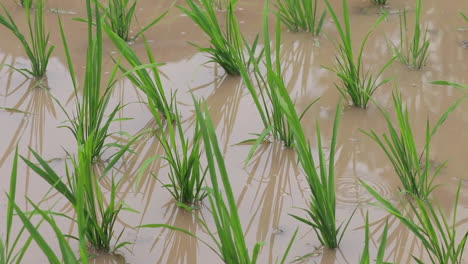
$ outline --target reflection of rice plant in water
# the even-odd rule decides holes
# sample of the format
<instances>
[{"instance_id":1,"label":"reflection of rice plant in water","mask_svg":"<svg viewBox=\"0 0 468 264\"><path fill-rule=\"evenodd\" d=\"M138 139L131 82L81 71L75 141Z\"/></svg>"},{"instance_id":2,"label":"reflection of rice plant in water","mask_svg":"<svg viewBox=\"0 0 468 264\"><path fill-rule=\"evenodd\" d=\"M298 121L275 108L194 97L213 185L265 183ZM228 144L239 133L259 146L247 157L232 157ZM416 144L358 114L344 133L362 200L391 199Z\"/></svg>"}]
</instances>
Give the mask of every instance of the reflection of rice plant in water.
<instances>
[{"instance_id":1,"label":"reflection of rice plant in water","mask_svg":"<svg viewBox=\"0 0 468 264\"><path fill-rule=\"evenodd\" d=\"M294 143L293 133L280 105L279 94L279 89L286 90L286 86L282 76L282 72L280 58L281 34L280 27L280 22L278 18L276 23L275 56L272 55L272 51L270 45L270 40L268 22L268 0L265 3L263 14L264 58L264 65L267 73L262 72L258 63L253 54L251 53L254 70L253 74L259 89L255 88L246 69L241 67L241 75L248 89L252 96L264 124L265 130L259 136L252 148L247 158L247 162L251 158L260 143L264 140L266 136L271 135L276 139L281 140L286 147L292 147ZM302 117L312 104L310 104L301 115Z\"/></svg>"},{"instance_id":2,"label":"reflection of rice plant in water","mask_svg":"<svg viewBox=\"0 0 468 264\"><path fill-rule=\"evenodd\" d=\"M400 43L397 45L393 43L390 43L390 46L393 52L399 61L408 66L415 69L421 69L425 64L428 58L429 54L429 49L430 43L428 37L428 31L427 29L422 32L421 27L420 21L422 0L416 0L415 17L415 23L412 37L409 34L407 24L407 19L406 10L402 10L399 14L400 32Z\"/></svg>"},{"instance_id":3,"label":"reflection of rice plant in water","mask_svg":"<svg viewBox=\"0 0 468 264\"><path fill-rule=\"evenodd\" d=\"M156 136L164 150L165 155L162 157L168 162L170 167L169 176L170 183L162 185L169 191L176 201L190 205L195 204L200 201L206 196L206 192L202 190L206 173L203 169L200 163L200 149L201 137L200 128L197 118L195 121L195 126L193 130L193 136L191 141L185 137L185 131L183 130L181 121L176 107L176 113L173 120L169 115L167 126L168 134L164 134L165 127L160 118L156 118L158 125L159 131L156 132Z\"/></svg>"},{"instance_id":4,"label":"reflection of rice plant in water","mask_svg":"<svg viewBox=\"0 0 468 264\"><path fill-rule=\"evenodd\" d=\"M55 46L49 46L49 33L45 32L43 12L43 0L36 1L36 4L33 18L31 18L32 0L24 0L20 3L24 4L28 27L28 34L30 37L29 42L24 34L23 35L15 22L15 20L4 6L0 4L4 14L0 14L0 24L4 26L13 33L20 42L26 54L31 62L31 69L15 69L20 72L36 78L40 78L44 76L46 72L49 59Z\"/></svg>"},{"instance_id":5,"label":"reflection of rice plant in water","mask_svg":"<svg viewBox=\"0 0 468 264\"><path fill-rule=\"evenodd\" d=\"M369 230L369 222L368 213L366 213L365 226L365 237L364 248L362 254L360 258L360 264L368 264L372 263L379 264L385 264L384 260L383 259L384 257L387 240L388 226L388 222L385 223L385 225L382 236L377 255L375 262L371 262L370 260L369 243L370 239Z\"/></svg>"},{"instance_id":6,"label":"reflection of rice plant in water","mask_svg":"<svg viewBox=\"0 0 468 264\"><path fill-rule=\"evenodd\" d=\"M222 29L216 15L213 5L212 0L203 0L199 1L189 0L185 0L189 6L189 9L179 6L178 7L189 17L209 36L211 47L206 48L198 46L199 51L206 52L210 55L211 61L218 63L223 67L227 74L232 75L239 75L239 68L249 64L251 62L245 59L244 52L245 46L247 46L238 24L237 19L234 13L234 1L230 1L226 13L225 30ZM250 49L255 50L256 42Z\"/></svg>"},{"instance_id":7,"label":"reflection of rice plant in water","mask_svg":"<svg viewBox=\"0 0 468 264\"><path fill-rule=\"evenodd\" d=\"M157 18L144 27L131 38L130 38L129 34L137 2L136 0L132 2L129 0L108 0L108 4L106 10L107 11L106 15L105 24L116 34L125 41L129 41L137 38L147 30L154 25L168 13L166 12Z\"/></svg>"},{"instance_id":8,"label":"reflection of rice plant in water","mask_svg":"<svg viewBox=\"0 0 468 264\"><path fill-rule=\"evenodd\" d=\"M364 71L362 57L364 48L369 36L378 25L385 19L385 15L381 16L367 33L362 41L357 57L354 56L351 39L351 34L349 12L347 4L347 0L342 0L344 25L341 23L337 15L328 0L325 0L329 11L335 24L341 39L337 46L339 54L336 58L337 64L334 68L326 68L336 73L337 77L341 80L341 84L336 85L340 92L345 98L349 98L354 106L365 108L370 98L376 90L378 88L389 81L388 79L380 81L380 77L385 69L393 62L394 58L390 59L380 70L375 77L368 70Z\"/></svg>"},{"instance_id":9,"label":"reflection of rice plant in water","mask_svg":"<svg viewBox=\"0 0 468 264\"><path fill-rule=\"evenodd\" d=\"M315 35L319 35L322 29L323 24L326 14L326 9L320 15L317 13L318 9L318 0L277 0L276 5L281 21L288 29L295 32L300 31L305 31L310 32Z\"/></svg>"},{"instance_id":10,"label":"reflection of rice plant in water","mask_svg":"<svg viewBox=\"0 0 468 264\"><path fill-rule=\"evenodd\" d=\"M440 165L432 175L430 175L430 146L432 138L440 126L461 101L459 100L454 104L445 112L432 129L429 126L429 122L427 120L424 147L421 152L417 150L415 139L412 130L407 107L403 105L400 93L393 93L393 103L397 121L395 125L392 121L389 114L381 109L381 111L385 118L387 125L389 134L384 134L380 137L372 130L369 132L363 132L375 141L382 149L390 161L403 186L403 191L413 195L421 199L426 199L435 187L432 182L445 164Z\"/></svg>"},{"instance_id":11,"label":"reflection of rice plant in water","mask_svg":"<svg viewBox=\"0 0 468 264\"><path fill-rule=\"evenodd\" d=\"M76 100L75 112L71 115L67 113L61 103L57 102L68 117L69 123L62 126L69 128L76 140L78 145L84 145L85 143L92 148L92 156L93 162L101 158L103 152L108 148L116 145L106 145L106 141L110 135L108 131L110 124L114 121L114 117L121 108L120 105L115 106L110 113L107 113L107 106L111 96L115 82L115 76L118 69L118 62L114 67L106 83L102 94L101 90L102 72L102 38L101 19L99 10L96 3L95 10L95 22L93 26L92 15L91 0L87 0L88 40L88 46L86 56L86 68L81 99L78 95L78 87L74 70L74 66L72 61L61 20L59 24L66 57L74 89Z\"/></svg>"},{"instance_id":12,"label":"reflection of rice plant in water","mask_svg":"<svg viewBox=\"0 0 468 264\"><path fill-rule=\"evenodd\" d=\"M112 41L122 55L130 65L132 69L127 69L122 66L119 66L129 80L147 96L148 105L153 116L157 119L160 114L167 118L171 115L175 115L174 104L175 103L174 98L169 98L167 97L162 84L158 67L162 65L155 62L154 57L146 40L144 40L147 56L149 60L149 64L144 64L128 44L114 33L105 24L103 28L107 35Z\"/></svg>"},{"instance_id":13,"label":"reflection of rice plant in water","mask_svg":"<svg viewBox=\"0 0 468 264\"><path fill-rule=\"evenodd\" d=\"M404 213L399 210L365 183L362 180L361 183L378 201L384 209L397 218L422 242L424 248L429 256L432 264L460 264L464 263L462 259L468 235L468 231L464 231L461 235L457 235L456 225L457 211L461 186L461 182L457 189L452 222L446 218L440 208L433 205L431 201L424 201L415 196L407 199L410 209L416 218L414 219L404 216ZM414 260L420 264L425 263L413 255Z\"/></svg>"}]
</instances>

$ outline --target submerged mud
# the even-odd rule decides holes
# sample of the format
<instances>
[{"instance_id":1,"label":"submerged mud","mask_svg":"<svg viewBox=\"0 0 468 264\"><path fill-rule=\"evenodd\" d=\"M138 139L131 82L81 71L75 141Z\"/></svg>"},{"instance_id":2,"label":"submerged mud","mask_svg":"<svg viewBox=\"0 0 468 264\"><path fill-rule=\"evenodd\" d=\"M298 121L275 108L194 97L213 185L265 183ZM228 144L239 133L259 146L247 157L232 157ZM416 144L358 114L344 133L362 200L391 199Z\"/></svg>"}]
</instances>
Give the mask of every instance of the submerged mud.
<instances>
[{"instance_id":1,"label":"submerged mud","mask_svg":"<svg viewBox=\"0 0 468 264\"><path fill-rule=\"evenodd\" d=\"M299 235L291 250L289 260L304 257L296 263L357 263L363 247L365 214L369 211L372 250L375 254L385 222L389 219L389 231L386 261L398 263L412 263L411 255L426 257L420 244L400 222L369 202L376 202L359 184L360 178L397 205L404 197L399 191L400 184L388 160L377 144L360 131L374 129L378 134L386 131L385 121L377 108L371 104L367 110L344 107L339 133L336 162L337 221L346 221L353 211L357 209L338 250L323 250L313 231L287 215L304 213L298 208L306 207L310 192L294 152L277 142L262 145L247 166L243 165L251 146L237 143L252 137L249 133L260 133L262 129L260 118L249 94L239 77L225 76L224 71L187 42L208 45L208 40L196 25L169 1L139 0L136 16L143 26L170 7L168 15L146 34L158 62L166 63L161 69L165 91L176 91L185 129L191 131L194 115L191 94L206 99L226 162L248 245L263 240L259 263L272 263L283 252L296 228L300 227ZM48 0L46 18L52 44L57 46L49 65L46 81L40 83L30 80L6 67L0 67L0 107L13 110L0 110L0 172L2 192L7 190L15 146L25 158L32 158L29 147L41 154L54 169L64 174L65 150L74 154L76 146L72 135L66 128L59 128L67 118L53 99L55 98L69 111L73 110L75 97L61 42L57 20L57 13L61 16L79 81L83 80L86 45L86 25L71 18L85 16L83 1ZM123 180L118 189L118 197L138 213L124 211L118 219L117 230L125 229L121 240L133 243L112 256L99 254L91 263L222 263L217 255L199 241L184 234L164 229L135 229L138 225L156 223L169 224L186 229L209 241L208 235L195 216L202 217L213 229L207 200L192 214L178 208L162 185L167 182L168 164L161 160L154 161L138 179L139 169L147 158L163 153L156 138L147 135L132 147L136 154L128 153L115 167L115 177ZM391 94L393 89L399 89L408 107L418 145L423 144L427 118L434 123L451 104L464 95L464 91L430 84L433 80L445 80L468 84L468 50L464 48L468 32L459 29L468 25L459 15L460 11L468 12L468 1L425 0L423 4L422 23L428 26L431 44L427 65L420 71L413 71L396 61L384 74L383 78L393 78L392 82L378 89L373 98L385 109L392 111ZM327 17L322 35L316 38L307 33L292 33L283 29L281 55L285 81L298 110L304 110L309 103L320 97L303 119L304 129L315 148L315 120L321 125L323 141L328 145L332 129L332 122L340 94L334 86L336 76L322 67L335 65L337 33L331 20ZM468 151L468 141L464 134L468 129L468 102L464 101L450 116L434 138L430 155L434 165L449 161L436 180L440 185L431 196L447 216L452 216L455 191L461 180L462 188L458 211L457 229L462 231L468 229L468 178L465 155ZM146 99L127 79L117 82L110 104L128 104L117 116L133 119L114 124L111 131L124 131L134 134L156 125L147 107L140 102ZM400 0L388 0L390 14L372 35L365 50L364 61L371 72L391 57L386 41L398 41L399 35L397 11L402 8L408 9L408 21L413 21L412 2ZM39 201L49 190L50 186L20 161L18 184L18 205L26 210L31 209L24 197ZM380 11L364 0L350 1L353 44L357 47L367 31L379 16ZM242 31L250 41L261 31L262 0L240 0L236 11ZM17 40L4 28L0 28L0 59L0 63L20 68L28 67L28 61ZM72 216L74 211L58 194L50 193L44 205ZM118 56L111 42L105 38L104 80L113 67L112 57ZM25 28L23 9L6 0L6 5L21 28ZM26 257L25 263L46 263L43 255L34 244ZM69 221L57 219L63 231L73 233L77 228ZM144 45L141 39L132 44L140 56L145 57ZM6 198L0 198L0 217L4 217ZM109 192L111 183L103 178L102 188ZM54 237L44 228L45 236L56 246ZM336 0L332 4L340 10L340 1Z\"/></svg>"}]
</instances>

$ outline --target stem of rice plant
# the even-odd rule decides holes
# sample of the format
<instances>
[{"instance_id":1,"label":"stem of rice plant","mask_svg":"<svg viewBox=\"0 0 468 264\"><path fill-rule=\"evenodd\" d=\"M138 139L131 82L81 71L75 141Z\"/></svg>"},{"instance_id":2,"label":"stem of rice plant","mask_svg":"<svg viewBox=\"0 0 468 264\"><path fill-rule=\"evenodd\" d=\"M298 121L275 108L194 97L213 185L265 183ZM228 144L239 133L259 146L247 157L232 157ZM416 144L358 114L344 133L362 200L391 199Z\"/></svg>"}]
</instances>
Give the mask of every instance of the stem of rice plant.
<instances>
[{"instance_id":1,"label":"stem of rice plant","mask_svg":"<svg viewBox=\"0 0 468 264\"><path fill-rule=\"evenodd\" d=\"M373 76L370 72L363 69L363 63L362 56L365 45L370 35L373 31L385 18L386 14L381 16L367 33L362 41L357 57L354 56L351 39L351 32L348 5L346 0L342 0L344 25L341 23L329 0L324 0L332 17L341 39L337 46L339 54L336 58L337 64L334 68L324 67L335 73L342 83L336 86L344 98L349 98L354 106L366 108L370 98L378 88L390 80L387 79L380 81L380 77L386 68L388 68L396 57L391 58L380 70L377 75Z\"/></svg>"},{"instance_id":2,"label":"stem of rice plant","mask_svg":"<svg viewBox=\"0 0 468 264\"><path fill-rule=\"evenodd\" d=\"M49 33L46 33L45 29L43 13L43 0L37 0L34 13L34 17L32 19L31 10L32 0L26 0L22 2L24 5L27 19L28 27L29 41L27 38L20 30L16 24L15 20L4 6L0 4L4 14L0 13L0 24L4 26L13 33L20 42L26 54L31 62L31 69L14 69L23 74L31 76L35 78L41 78L45 76L50 57L55 47L55 46L49 44Z\"/></svg>"},{"instance_id":3,"label":"stem of rice plant","mask_svg":"<svg viewBox=\"0 0 468 264\"><path fill-rule=\"evenodd\" d=\"M323 11L319 17L317 13L318 11L318 0L277 0L276 3L277 12L279 15L281 22L291 31L297 32L300 31L305 31L310 32L315 35L319 35L321 32L323 24L326 14L326 10Z\"/></svg>"},{"instance_id":4,"label":"stem of rice plant","mask_svg":"<svg viewBox=\"0 0 468 264\"><path fill-rule=\"evenodd\" d=\"M160 132L155 135L163 148L165 153L163 157L169 164L170 169L169 174L169 179L170 183L163 185L171 194L176 201L188 205L192 205L196 204L205 198L207 194L203 189L203 185L205 180L206 172L202 167L200 161L201 151L200 147L201 139L200 125L197 119L195 119L195 125L191 141L185 137L186 131L183 130L179 114L175 114L173 121L170 116L167 123L167 136L164 131L166 127L160 118L156 118ZM176 106L176 113L178 113Z\"/></svg>"},{"instance_id":5,"label":"stem of rice plant","mask_svg":"<svg viewBox=\"0 0 468 264\"><path fill-rule=\"evenodd\" d=\"M230 0L226 12L226 21L224 31L221 27L216 14L213 3L213 0L203 0L199 1L191 0L186 0L189 7L189 9L179 6L177 7L189 17L209 36L211 47L202 47L195 45L201 52L206 52L210 55L211 61L220 64L227 74L232 75L240 75L240 68L250 64L250 60L245 59L244 52L247 45L245 40L240 31L237 19L234 13L234 1Z\"/></svg>"},{"instance_id":6,"label":"stem of rice plant","mask_svg":"<svg viewBox=\"0 0 468 264\"><path fill-rule=\"evenodd\" d=\"M431 263L436 264L442 263L445 264L462 264L464 250L468 236L468 231L464 230L461 236L457 235L456 225L457 211L461 185L461 181L458 187L453 212L453 217L451 222L445 217L443 212L439 206L434 206L431 201L426 200L422 200L415 196L407 199L409 206L409 211L414 217L409 217L399 210L364 182L362 180L361 183L379 202L381 207L401 221L422 243L430 259ZM413 255L413 259L419 264L425 263Z\"/></svg>"},{"instance_id":7,"label":"stem of rice plant","mask_svg":"<svg viewBox=\"0 0 468 264\"><path fill-rule=\"evenodd\" d=\"M435 126L431 129L428 120L426 124L425 143L421 152L417 150L415 139L411 128L411 124L407 107L403 105L401 95L397 92L393 94L393 102L397 123L392 122L389 114L382 109L380 109L386 120L388 131L388 135L384 134L380 137L372 130L368 132L362 131L377 143L385 153L387 157L390 161L403 186L403 191L424 200L428 198L429 195L435 187L433 183L436 176L445 165L444 163L438 167L432 175L430 175L430 166L431 162L429 157L431 140L434 134L443 123L451 112L457 107L461 100L459 100L448 109L437 122Z\"/></svg>"},{"instance_id":8,"label":"stem of rice plant","mask_svg":"<svg viewBox=\"0 0 468 264\"><path fill-rule=\"evenodd\" d=\"M413 33L411 37L408 31L406 10L401 10L399 14L400 32L400 41L399 45L390 42L390 47L394 54L400 62L414 69L421 69L425 65L429 55L429 48L430 44L427 27L422 33L420 20L422 1L420 0L416 0L415 17L415 21Z\"/></svg>"}]
</instances>

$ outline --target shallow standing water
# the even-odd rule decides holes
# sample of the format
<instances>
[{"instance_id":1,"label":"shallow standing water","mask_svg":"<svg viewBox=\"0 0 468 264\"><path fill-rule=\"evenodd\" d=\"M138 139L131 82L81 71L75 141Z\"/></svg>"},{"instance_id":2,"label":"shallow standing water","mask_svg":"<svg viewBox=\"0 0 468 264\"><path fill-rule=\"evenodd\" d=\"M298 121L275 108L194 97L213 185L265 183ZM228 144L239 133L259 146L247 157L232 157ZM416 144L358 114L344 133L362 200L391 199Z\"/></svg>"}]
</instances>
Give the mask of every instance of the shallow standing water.
<instances>
[{"instance_id":1,"label":"shallow standing water","mask_svg":"<svg viewBox=\"0 0 468 264\"><path fill-rule=\"evenodd\" d=\"M190 93L205 98L210 110L227 166L248 243L252 246L257 241L264 241L259 263L274 263L276 257L283 251L296 227L300 227L300 234L291 251L289 259L311 254L300 263L357 263L363 246L363 225L366 212L370 215L372 241L370 246L375 253L387 214L382 210L370 205L373 199L359 184L358 179L362 179L395 203L401 199L398 180L389 162L377 145L359 131L373 129L380 133L385 131L384 119L374 105L365 110L348 107L344 109L339 133L336 178L338 221L345 221L354 209L358 208L338 250L321 250L314 232L291 218L288 213L302 214L298 208L305 207L310 194L304 177L297 164L294 152L275 142L261 147L247 167L243 165L250 146L236 144L262 130L260 119L249 94L239 77L227 77L218 65L206 62L208 58L186 42L208 45L208 40L189 18L185 16L167 0L158 1L139 0L137 14L142 26L169 8L169 14L146 34L157 61L167 63L161 69L164 75L164 85L167 90L177 90L178 101L185 127L190 130L194 114ZM2 191L7 191L14 149L18 144L20 154L31 159L28 147L35 149L59 171L63 172L65 150L75 152L74 139L68 130L58 127L66 118L52 98L56 98L70 111L74 106L74 97L58 29L57 13L61 14L79 81L83 78L86 47L86 25L71 19L85 16L84 1L48 0L46 19L52 43L57 46L50 63L44 88L5 67L0 68L0 106L24 111L28 114L0 110L0 174ZM201 243L180 233L161 229L141 230L131 228L142 224L165 223L185 228L204 238L208 238L193 215L178 208L161 185L165 182L168 169L166 162L154 161L139 182L135 181L138 170L145 160L162 152L155 138L144 138L133 147L137 155L129 154L116 166L116 178L125 180L119 187L119 198L139 213L124 212L119 219L118 229L125 227L123 240L133 243L114 257L100 256L93 263L221 263L216 255ZM463 47L463 41L468 39L468 32L456 29L468 26L459 15L460 11L468 12L468 1L424 0L422 22L428 26L431 43L431 53L426 67L421 71L413 71L396 62L384 73L384 78L394 78L392 83L380 88L373 98L391 112L391 93L394 84L401 92L408 107L419 144L423 143L427 117L434 123L444 111L464 93L453 88L431 85L431 81L439 79L468 84L467 66L468 50ZM281 55L285 80L299 111L320 96L319 101L309 110L303 121L304 128L315 147L315 119L320 123L324 142L328 143L339 93L334 86L336 76L321 67L334 65L336 31L328 16L322 36L315 38L307 33L291 33L283 29ZM450 116L433 140L431 158L436 165L449 160L436 181L442 184L432 195L448 217L452 215L454 195L458 182L463 182L458 211L458 230L468 229L468 179L465 156L468 152L468 140L464 135L468 128L468 102L463 102ZM121 80L116 86L111 104L130 103L118 116L134 119L114 124L113 131L123 130L132 134L155 125L146 106L140 102L145 98L128 80ZM389 234L386 260L398 263L412 263L411 254L425 257L420 244L395 218L389 218ZM398 41L398 16L390 14L370 38L364 55L366 64L372 70L383 64L390 56L385 39ZM50 187L21 162L18 186L18 204L26 210L31 209L22 195L38 202ZM353 40L356 47L378 16L378 10L365 1L350 1ZM240 0L236 13L244 33L250 41L261 29L262 0ZM5 28L0 28L0 63L28 68L28 61L19 44ZM72 208L63 202L57 194L51 194L44 205L72 215ZM23 10L11 1L3 1L21 27L25 28ZM110 56L117 56L111 42L105 39L105 77L113 66ZM25 263L47 263L41 252L34 245L28 252ZM390 0L389 9L414 8L413 1ZM213 226L207 205L196 213ZM133 44L139 55L144 56L144 45L140 39ZM60 221L60 226L71 233L76 227L69 222ZM0 219L4 219L6 197L0 200ZM335 0L331 3L340 11L340 1ZM103 181L103 189L109 189L109 183ZM409 21L413 20L413 13L409 12ZM158 176L158 180L151 176L150 171Z\"/></svg>"}]
</instances>

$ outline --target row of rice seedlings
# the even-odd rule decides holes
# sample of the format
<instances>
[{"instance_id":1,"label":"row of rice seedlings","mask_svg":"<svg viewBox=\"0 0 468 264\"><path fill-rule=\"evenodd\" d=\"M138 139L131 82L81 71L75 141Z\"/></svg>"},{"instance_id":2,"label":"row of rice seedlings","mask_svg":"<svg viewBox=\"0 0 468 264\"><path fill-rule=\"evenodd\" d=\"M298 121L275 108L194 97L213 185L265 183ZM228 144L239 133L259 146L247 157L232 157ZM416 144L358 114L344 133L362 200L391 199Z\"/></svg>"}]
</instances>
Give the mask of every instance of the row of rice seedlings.
<instances>
[{"instance_id":1,"label":"row of rice seedlings","mask_svg":"<svg viewBox=\"0 0 468 264\"><path fill-rule=\"evenodd\" d=\"M391 163L403 186L403 191L424 200L426 199L435 187L433 181L440 171L445 165L445 163L441 164L430 176L430 148L431 140L438 129L448 117L449 113L453 111L461 101L460 99L448 109L441 117L431 130L428 120L426 124L425 143L423 148L420 152L417 149L414 135L412 131L411 124L407 107L403 105L400 93L396 92L392 95L396 118L396 123L392 122L389 114L382 109L380 109L386 121L388 130L388 135L384 133L380 138L372 129L370 132L362 131L375 141L382 149Z\"/></svg>"},{"instance_id":2,"label":"row of rice seedlings","mask_svg":"<svg viewBox=\"0 0 468 264\"><path fill-rule=\"evenodd\" d=\"M370 238L369 231L369 224L368 213L366 213L365 226L365 236L364 240L365 242L362 254L359 263L362 264L370 264L371 262L370 258L369 245ZM380 243L375 261L375 262L372 263L379 264L385 264L384 259L385 250L387 242L388 226L388 221L386 221Z\"/></svg>"},{"instance_id":3,"label":"row of rice seedlings","mask_svg":"<svg viewBox=\"0 0 468 264\"><path fill-rule=\"evenodd\" d=\"M314 35L320 35L322 28L326 15L326 9L319 16L318 11L318 0L277 0L276 3L277 11L280 17L282 23L291 31L297 32L300 31L305 31L310 32Z\"/></svg>"},{"instance_id":4,"label":"row of rice seedlings","mask_svg":"<svg viewBox=\"0 0 468 264\"><path fill-rule=\"evenodd\" d=\"M137 38L154 25L162 19L167 13L167 11L144 27L139 31L132 37L129 35L132 22L135 12L137 1L125 0L108 0L108 4L106 10L107 11L106 15L105 24L115 33L121 38L125 41L129 41L133 40Z\"/></svg>"},{"instance_id":5,"label":"row of rice seedlings","mask_svg":"<svg viewBox=\"0 0 468 264\"><path fill-rule=\"evenodd\" d=\"M468 230L463 230L461 236L457 235L456 225L457 211L461 185L461 181L458 187L453 212L453 216L452 221L447 219L439 206L434 206L432 201L422 200L415 196L409 197L407 199L409 206L409 211L416 219L405 216L405 212L399 210L363 181L360 182L379 202L381 207L401 221L421 242L429 257L432 264L459 264L463 263L463 255L468 235ZM414 256L413 259L419 264L425 263L420 259Z\"/></svg>"},{"instance_id":6,"label":"row of rice seedlings","mask_svg":"<svg viewBox=\"0 0 468 264\"><path fill-rule=\"evenodd\" d=\"M270 44L270 39L268 21L268 1L265 1L263 13L263 28L264 46L263 50L264 64L266 70L266 74L261 70L257 60L252 59L254 68L253 74L258 88L256 88L249 76L247 69L241 67L241 75L248 89L251 94L262 119L265 129L259 136L248 154L247 161L248 162L261 142L269 135L276 139L281 140L286 147L292 147L294 143L293 133L280 105L279 94L279 89L286 89L286 85L283 79L280 58L281 34L279 17L277 15L275 43L275 56L272 55L272 50ZM309 108L312 104L302 113L301 118ZM254 54L251 52L250 54L253 58Z\"/></svg>"},{"instance_id":7,"label":"row of rice seedlings","mask_svg":"<svg viewBox=\"0 0 468 264\"><path fill-rule=\"evenodd\" d=\"M417 0L415 10L415 21L413 34L411 37L408 31L406 10L399 11L400 35L400 42L398 45L390 42L390 47L394 54L400 62L414 69L421 69L425 65L429 55L429 49L430 43L428 35L428 29L422 31L420 21L422 0Z\"/></svg>"},{"instance_id":8,"label":"row of rice seedlings","mask_svg":"<svg viewBox=\"0 0 468 264\"><path fill-rule=\"evenodd\" d=\"M120 65L118 66L127 78L138 88L145 93L151 113L158 120L158 115L162 115L166 118L172 118L176 115L175 106L175 99L171 93L171 98L168 98L163 87L158 67L164 64L156 63L152 52L146 39L144 39L145 46L149 63L145 64L141 61L131 47L121 38L108 27L104 24L103 27L104 31L114 44L122 56L132 68L128 69Z\"/></svg>"},{"instance_id":9,"label":"row of rice seedlings","mask_svg":"<svg viewBox=\"0 0 468 264\"><path fill-rule=\"evenodd\" d=\"M173 120L169 114L168 123L166 127L161 119L156 117L159 129L159 133L154 133L160 143L165 153L163 157L168 163L170 168L169 175L169 183L163 185L171 194L176 201L188 205L195 205L206 197L207 192L203 190L207 170L204 170L200 162L201 152L200 146L201 140L200 126L197 117L195 120L195 126L193 132L193 136L190 141L186 136L176 107L176 113ZM167 135L163 131L167 128Z\"/></svg>"},{"instance_id":10,"label":"row of rice seedlings","mask_svg":"<svg viewBox=\"0 0 468 264\"><path fill-rule=\"evenodd\" d=\"M309 203L309 207L305 210L307 214L307 218L302 217L295 215L291 215L296 219L312 227L318 238L321 244L329 248L337 248L349 223L351 216L345 224L336 225L336 205L335 180L335 172L334 168L335 164L336 143L341 110L341 99L338 104L334 120L333 131L331 138L331 144L329 149L328 164L325 159L325 151L322 147L320 128L317 122L316 127L317 146L319 162L316 166L310 144L306 137L300 122L300 117L297 113L294 105L287 91L284 87L279 87L278 92L282 110L288 121L295 138L295 147L299 161L303 169L311 191L311 199Z\"/></svg>"},{"instance_id":11,"label":"row of rice seedlings","mask_svg":"<svg viewBox=\"0 0 468 264\"><path fill-rule=\"evenodd\" d=\"M75 75L74 68L64 30L61 21L59 20L61 35L68 66L73 85L76 100L75 113L68 113L59 101L57 102L69 119L63 126L68 128L74 136L78 145L90 144L92 151L92 156L93 162L101 159L103 152L116 144L105 144L110 135L108 131L110 124L116 120L115 116L122 107L118 104L111 110L110 115L107 111L108 103L112 94L113 88L116 82L115 77L119 67L119 62L116 63L104 87L101 92L102 68L102 21L99 10L96 3L95 10L95 22L93 26L93 17L91 4L87 0L88 44L86 59L85 76L82 91L82 97L80 98L78 92L78 86Z\"/></svg>"},{"instance_id":12,"label":"row of rice seedlings","mask_svg":"<svg viewBox=\"0 0 468 264\"><path fill-rule=\"evenodd\" d=\"M388 0L370 0L372 4L383 6L386 5Z\"/></svg>"},{"instance_id":13,"label":"row of rice seedlings","mask_svg":"<svg viewBox=\"0 0 468 264\"><path fill-rule=\"evenodd\" d=\"M326 4L338 31L341 40L337 46L339 54L336 58L337 64L334 68L326 68L334 72L342 83L336 86L344 98L349 98L354 106L366 108L370 98L378 88L389 81L390 79L380 80L380 77L386 68L388 68L396 57L391 58L380 70L375 76L368 71L363 70L363 61L362 57L364 48L369 36L373 31L385 18L385 14L378 19L367 33L362 41L357 57L354 57L354 54L351 39L351 34L349 12L347 0L342 0L344 25L341 23L336 13L328 0L324 0Z\"/></svg>"},{"instance_id":14,"label":"row of rice seedlings","mask_svg":"<svg viewBox=\"0 0 468 264\"><path fill-rule=\"evenodd\" d=\"M249 65L251 61L246 59L244 55L245 48L255 50L256 46L256 40L252 47L248 47L245 40L240 31L237 19L234 13L234 2L230 0L226 12L225 30L222 29L218 21L212 0L204 0L198 1L190 0L186 0L189 9L179 6L177 7L181 10L189 17L209 36L211 47L202 47L195 45L201 52L207 52L210 56L212 62L219 63L228 75L240 75L240 68L245 67L245 65Z\"/></svg>"},{"instance_id":15,"label":"row of rice seedlings","mask_svg":"<svg viewBox=\"0 0 468 264\"><path fill-rule=\"evenodd\" d=\"M14 69L26 76L31 76L35 78L43 78L46 72L50 57L55 47L53 45L49 45L49 33L46 33L43 14L43 0L37 0L34 12L34 17L32 18L31 10L32 0L24 0L24 4L28 26L28 33L25 35L21 32L16 23L14 18L10 14L6 8L1 3L0 5L3 11L0 15L0 24L9 29L16 37L20 41L23 48L31 63L31 69ZM27 35L29 35L29 40L27 39Z\"/></svg>"}]
</instances>

